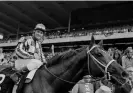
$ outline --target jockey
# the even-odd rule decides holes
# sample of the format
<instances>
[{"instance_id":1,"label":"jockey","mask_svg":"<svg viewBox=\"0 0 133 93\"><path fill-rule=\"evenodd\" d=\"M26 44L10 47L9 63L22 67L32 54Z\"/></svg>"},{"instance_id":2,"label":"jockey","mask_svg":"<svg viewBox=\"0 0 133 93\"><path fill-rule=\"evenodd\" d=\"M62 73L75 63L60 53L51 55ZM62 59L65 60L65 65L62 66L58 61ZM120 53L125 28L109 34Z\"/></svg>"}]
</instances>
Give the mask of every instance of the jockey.
<instances>
[{"instance_id":1,"label":"jockey","mask_svg":"<svg viewBox=\"0 0 133 93\"><path fill-rule=\"evenodd\" d=\"M23 74L29 71L31 71L37 69L42 65L45 64L45 66L47 62L44 55L43 54L42 48L41 45L42 41L44 38L44 32L46 31L46 27L42 24L37 24L33 31L33 32L32 36L21 37L15 50L15 53L17 57L17 60L15 62L15 68L18 72L19 73ZM12 76L11 77L12 79Z\"/></svg>"}]
</instances>

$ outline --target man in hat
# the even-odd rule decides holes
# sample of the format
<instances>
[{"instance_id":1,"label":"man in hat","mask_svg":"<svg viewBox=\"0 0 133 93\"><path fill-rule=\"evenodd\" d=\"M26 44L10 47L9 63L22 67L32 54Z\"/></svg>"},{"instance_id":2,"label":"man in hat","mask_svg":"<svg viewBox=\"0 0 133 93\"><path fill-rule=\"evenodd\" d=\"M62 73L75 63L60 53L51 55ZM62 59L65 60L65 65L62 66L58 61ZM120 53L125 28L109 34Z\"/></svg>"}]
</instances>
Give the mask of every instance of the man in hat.
<instances>
[{"instance_id":1,"label":"man in hat","mask_svg":"<svg viewBox=\"0 0 133 93\"><path fill-rule=\"evenodd\" d=\"M37 24L33 30L33 32L32 36L28 36L20 38L20 39L17 46L15 50L15 53L17 57L17 60L15 62L15 68L18 72L19 73L23 75L24 73L37 69L42 65L47 63L47 62L44 55L43 54L41 44L45 34L46 28L43 24ZM15 77L20 75L13 75L15 74L11 75L11 78L15 81L13 82L18 82L19 78L17 78Z\"/></svg>"},{"instance_id":2,"label":"man in hat","mask_svg":"<svg viewBox=\"0 0 133 93\"><path fill-rule=\"evenodd\" d=\"M123 68L127 69L128 71L128 69L133 67L133 49L130 47L128 47L125 52L125 54L122 58L122 64Z\"/></svg>"},{"instance_id":3,"label":"man in hat","mask_svg":"<svg viewBox=\"0 0 133 93\"><path fill-rule=\"evenodd\" d=\"M123 68L125 68L129 73L129 77L130 75L131 80L133 80L133 51L132 47L128 47L125 52L125 54L122 58L122 64Z\"/></svg>"},{"instance_id":4,"label":"man in hat","mask_svg":"<svg viewBox=\"0 0 133 93\"><path fill-rule=\"evenodd\" d=\"M83 79L78 82L73 88L71 92L72 93L94 93L93 79L92 79L90 75L87 75L83 77Z\"/></svg>"},{"instance_id":5,"label":"man in hat","mask_svg":"<svg viewBox=\"0 0 133 93\"><path fill-rule=\"evenodd\" d=\"M101 82L102 81L97 81L97 85L98 83L100 87L97 89L96 89L95 93L112 93L112 91L110 87L113 87L111 86L109 87ZM109 83L110 86L110 83L108 82L105 83Z\"/></svg>"}]
</instances>

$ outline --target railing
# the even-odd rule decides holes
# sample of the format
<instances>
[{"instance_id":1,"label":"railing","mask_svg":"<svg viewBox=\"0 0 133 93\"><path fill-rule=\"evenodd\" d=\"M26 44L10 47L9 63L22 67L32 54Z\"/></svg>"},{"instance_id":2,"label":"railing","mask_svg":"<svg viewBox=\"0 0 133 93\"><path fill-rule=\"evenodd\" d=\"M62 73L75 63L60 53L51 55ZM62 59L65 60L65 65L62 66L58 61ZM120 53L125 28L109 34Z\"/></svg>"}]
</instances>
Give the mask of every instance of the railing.
<instances>
[{"instance_id":1,"label":"railing","mask_svg":"<svg viewBox=\"0 0 133 93\"><path fill-rule=\"evenodd\" d=\"M57 37L59 38L49 39L45 39L43 42L43 44L54 43L70 42L81 41L87 41L91 39L91 37L92 33L90 33L84 36L70 37L63 37L61 38ZM103 39L103 40L107 39L111 39L126 38L132 38L133 36L133 32L128 32L124 31L126 32L113 33L107 34L109 33L98 34L94 34L94 36L96 40L100 40ZM11 46L16 46L17 45L17 41L19 40L15 40L16 42L13 41L9 43L10 42L6 43L8 42L4 43L2 43L1 42L0 47Z\"/></svg>"}]
</instances>

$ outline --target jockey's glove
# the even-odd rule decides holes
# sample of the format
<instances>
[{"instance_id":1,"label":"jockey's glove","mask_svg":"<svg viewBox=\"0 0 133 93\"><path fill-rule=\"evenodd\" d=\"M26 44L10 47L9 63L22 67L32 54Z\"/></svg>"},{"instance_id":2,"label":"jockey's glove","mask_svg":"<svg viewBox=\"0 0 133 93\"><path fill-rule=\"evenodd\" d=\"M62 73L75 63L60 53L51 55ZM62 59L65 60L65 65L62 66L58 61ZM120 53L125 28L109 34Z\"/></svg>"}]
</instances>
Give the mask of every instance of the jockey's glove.
<instances>
[{"instance_id":1,"label":"jockey's glove","mask_svg":"<svg viewBox=\"0 0 133 93\"><path fill-rule=\"evenodd\" d=\"M47 63L46 59L43 59L42 62L46 64Z\"/></svg>"},{"instance_id":2,"label":"jockey's glove","mask_svg":"<svg viewBox=\"0 0 133 93\"><path fill-rule=\"evenodd\" d=\"M35 57L34 56L30 56L29 59L35 59Z\"/></svg>"}]
</instances>

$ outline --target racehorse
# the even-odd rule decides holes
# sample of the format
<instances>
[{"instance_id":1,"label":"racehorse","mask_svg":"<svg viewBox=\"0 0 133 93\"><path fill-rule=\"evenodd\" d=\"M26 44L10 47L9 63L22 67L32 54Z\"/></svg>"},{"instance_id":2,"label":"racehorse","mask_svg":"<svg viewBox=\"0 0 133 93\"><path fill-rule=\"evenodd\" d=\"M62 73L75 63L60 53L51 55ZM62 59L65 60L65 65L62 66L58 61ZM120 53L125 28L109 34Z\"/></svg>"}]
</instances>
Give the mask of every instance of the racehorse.
<instances>
[{"instance_id":1,"label":"racehorse","mask_svg":"<svg viewBox=\"0 0 133 93\"><path fill-rule=\"evenodd\" d=\"M48 59L48 64L45 66L41 66L37 71L33 79L30 83L26 84L24 84L23 90L18 93L64 93L67 91L71 90L71 89L84 75L89 74L96 80L99 80L104 78L109 80L113 83L121 86L125 85L126 86L127 85L126 80L127 77L128 79L128 73L111 57L109 55L103 48L102 46L102 42L98 43L100 44L95 44L95 40L93 36L92 36L89 47L85 47L80 49L68 51L59 55L55 56L49 60ZM13 68L6 68L0 72L0 78L1 76L2 80L0 80L0 86L1 88L0 93L12 93L11 89L12 90L14 82L10 79L9 75L15 72L11 69ZM130 90L128 89L127 91L129 92Z\"/></svg>"}]
</instances>

